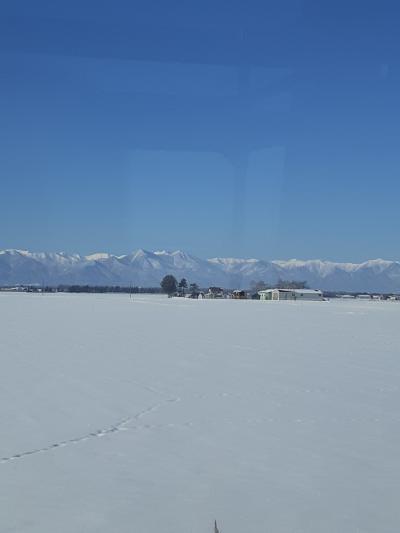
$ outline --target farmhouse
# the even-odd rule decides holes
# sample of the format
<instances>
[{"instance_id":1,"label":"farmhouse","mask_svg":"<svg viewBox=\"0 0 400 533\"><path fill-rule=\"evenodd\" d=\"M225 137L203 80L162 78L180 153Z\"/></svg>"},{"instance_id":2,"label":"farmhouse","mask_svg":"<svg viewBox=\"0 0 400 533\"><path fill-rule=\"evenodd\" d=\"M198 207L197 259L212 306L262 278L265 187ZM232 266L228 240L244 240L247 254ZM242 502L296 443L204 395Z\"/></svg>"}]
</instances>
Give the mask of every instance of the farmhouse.
<instances>
[{"instance_id":1,"label":"farmhouse","mask_svg":"<svg viewBox=\"0 0 400 533\"><path fill-rule=\"evenodd\" d=\"M224 292L222 288L213 286L214 287L209 287L209 289L208 293L206 293L204 297L208 299L217 299L224 298Z\"/></svg>"},{"instance_id":2,"label":"farmhouse","mask_svg":"<svg viewBox=\"0 0 400 533\"><path fill-rule=\"evenodd\" d=\"M247 299L247 293L243 290L234 290L232 293L232 298L235 299Z\"/></svg>"},{"instance_id":3,"label":"farmhouse","mask_svg":"<svg viewBox=\"0 0 400 533\"><path fill-rule=\"evenodd\" d=\"M318 301L322 301L324 300L322 292L320 290L310 289L266 289L258 292L261 300L297 300Z\"/></svg>"}]
</instances>

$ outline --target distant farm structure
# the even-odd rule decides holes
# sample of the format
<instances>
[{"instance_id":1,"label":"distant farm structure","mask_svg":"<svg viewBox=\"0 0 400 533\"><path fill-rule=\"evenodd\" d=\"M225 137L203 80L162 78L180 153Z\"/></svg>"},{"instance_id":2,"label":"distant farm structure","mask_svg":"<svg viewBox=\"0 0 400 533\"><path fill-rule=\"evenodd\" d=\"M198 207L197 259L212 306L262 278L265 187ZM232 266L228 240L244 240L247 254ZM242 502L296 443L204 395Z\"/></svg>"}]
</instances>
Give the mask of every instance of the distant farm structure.
<instances>
[{"instance_id":1,"label":"distant farm structure","mask_svg":"<svg viewBox=\"0 0 400 533\"><path fill-rule=\"evenodd\" d=\"M232 292L232 299L247 299L247 295L246 291L237 289Z\"/></svg>"},{"instance_id":2,"label":"distant farm structure","mask_svg":"<svg viewBox=\"0 0 400 533\"><path fill-rule=\"evenodd\" d=\"M322 292L320 290L312 289L285 289L276 288L272 289L268 289L259 291L260 300L268 300L273 301L286 300L297 301L295 300L318 301L323 301L324 299Z\"/></svg>"},{"instance_id":3,"label":"distant farm structure","mask_svg":"<svg viewBox=\"0 0 400 533\"><path fill-rule=\"evenodd\" d=\"M221 287L211 286L208 291L205 295L206 300L207 299L220 299L225 298L225 293L223 289Z\"/></svg>"}]
</instances>

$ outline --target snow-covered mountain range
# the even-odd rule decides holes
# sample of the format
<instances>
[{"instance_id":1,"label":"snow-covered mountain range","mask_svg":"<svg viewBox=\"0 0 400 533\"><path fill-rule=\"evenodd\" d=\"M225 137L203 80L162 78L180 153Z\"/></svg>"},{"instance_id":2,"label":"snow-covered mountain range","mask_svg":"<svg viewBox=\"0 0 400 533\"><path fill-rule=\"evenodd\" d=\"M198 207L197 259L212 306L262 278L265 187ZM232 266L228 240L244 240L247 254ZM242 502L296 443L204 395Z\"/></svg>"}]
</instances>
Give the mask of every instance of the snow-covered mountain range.
<instances>
[{"instance_id":1,"label":"snow-covered mountain range","mask_svg":"<svg viewBox=\"0 0 400 533\"><path fill-rule=\"evenodd\" d=\"M305 260L270 261L254 259L216 258L204 260L182 251L169 252L165 251L152 252L139 249L129 254L118 256L106 253L99 253L86 256L61 252L57 253L38 253L20 250L0 250L0 285L27 284L42 284L55 285L62 284L117 285L158 286L163 276L170 273L179 278L185 277L190 282L196 282L201 286L218 285L228 288L249 287L252 282L263 281L267 283L275 283L280 279L306 281L310 287L328 290L386 292L400 292L400 262L377 259L358 264L352 263L340 263L317 260Z\"/></svg>"}]
</instances>

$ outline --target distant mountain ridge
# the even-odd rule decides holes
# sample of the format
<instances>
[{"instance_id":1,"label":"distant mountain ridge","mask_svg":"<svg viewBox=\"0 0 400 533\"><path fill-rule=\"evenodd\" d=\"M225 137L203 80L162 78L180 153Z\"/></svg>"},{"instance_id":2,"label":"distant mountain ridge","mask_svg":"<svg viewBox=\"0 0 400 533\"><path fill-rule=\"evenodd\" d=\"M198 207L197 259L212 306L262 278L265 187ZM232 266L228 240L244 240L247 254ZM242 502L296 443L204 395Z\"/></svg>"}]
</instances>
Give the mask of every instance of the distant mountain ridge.
<instances>
[{"instance_id":1,"label":"distant mountain ridge","mask_svg":"<svg viewBox=\"0 0 400 533\"><path fill-rule=\"evenodd\" d=\"M377 259L359 263L344 263L316 260L277 260L269 261L257 259L215 258L205 260L182 251L157 251L153 252L139 249L128 254L119 256L106 253L98 253L85 256L60 252L34 252L11 249L0 251L0 285L27 284L45 284L49 285L70 284L157 286L164 275L172 274L178 278L185 278L202 286L217 285L228 288L249 287L252 282L262 280L267 283L274 284L280 279L302 281L306 281L310 287L328 290L386 292L400 292L400 262Z\"/></svg>"}]
</instances>

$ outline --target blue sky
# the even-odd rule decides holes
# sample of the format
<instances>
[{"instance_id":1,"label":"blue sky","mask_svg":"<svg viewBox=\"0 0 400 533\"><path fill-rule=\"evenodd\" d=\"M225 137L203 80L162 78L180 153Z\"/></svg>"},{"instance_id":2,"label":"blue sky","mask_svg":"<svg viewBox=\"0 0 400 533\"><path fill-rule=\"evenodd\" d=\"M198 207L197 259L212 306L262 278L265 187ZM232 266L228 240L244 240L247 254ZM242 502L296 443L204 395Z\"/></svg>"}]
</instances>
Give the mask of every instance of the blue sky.
<instances>
[{"instance_id":1,"label":"blue sky","mask_svg":"<svg viewBox=\"0 0 400 533\"><path fill-rule=\"evenodd\" d=\"M395 2L312 2L307 1L253 2L171 2L100 1L92 2L22 1L2 2L0 13L0 181L2 202L0 213L0 247L87 253L98 251L125 253L135 248L156 249L184 249L200 256L252 256L269 259L297 257L357 261L378 257L399 260L400 74L400 39L398 35L400 9Z\"/></svg>"}]
</instances>

